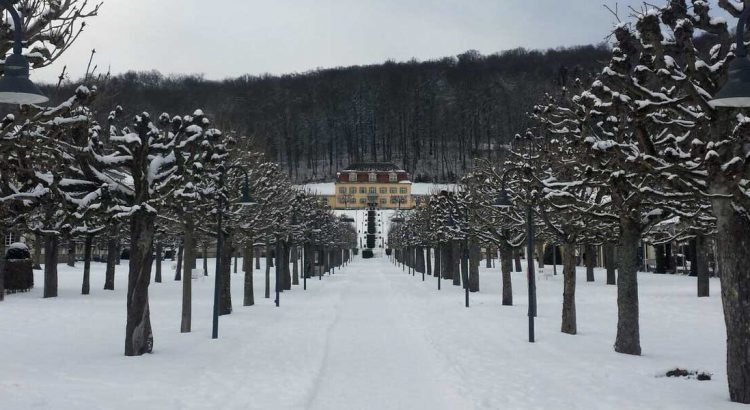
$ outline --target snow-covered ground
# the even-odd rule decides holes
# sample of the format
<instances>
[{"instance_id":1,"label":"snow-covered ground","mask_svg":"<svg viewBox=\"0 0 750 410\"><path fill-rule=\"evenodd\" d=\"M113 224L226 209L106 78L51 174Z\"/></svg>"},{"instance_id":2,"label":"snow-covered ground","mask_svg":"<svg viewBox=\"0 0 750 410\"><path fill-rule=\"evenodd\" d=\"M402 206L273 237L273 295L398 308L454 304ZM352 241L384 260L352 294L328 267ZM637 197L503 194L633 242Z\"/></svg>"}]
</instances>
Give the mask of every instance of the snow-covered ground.
<instances>
[{"instance_id":1,"label":"snow-covered ground","mask_svg":"<svg viewBox=\"0 0 750 410\"><path fill-rule=\"evenodd\" d=\"M697 299L694 277L640 274L642 357L632 357L612 352L616 320L616 287L603 284L603 272L597 270L597 283L586 283L583 272L579 273L577 297L579 335L560 334L561 277L540 278L536 344L527 343L526 292L524 274L514 274L514 307L501 307L498 269L482 269L480 293L471 295L471 308L463 308L463 290L445 281L438 292L436 278L407 275L384 259L358 260L334 275L308 281L307 292L299 286L282 294L280 309L273 306L272 299L263 299L263 270L255 273L256 306L242 308L242 274L233 275L234 313L221 317L218 341L210 340L212 276L194 281L193 333L179 334L181 283L171 280L170 262L164 262L165 282L150 287L152 321L155 335L155 353L131 359L123 356L127 264L118 267L116 291L103 291L103 264L93 264L91 296L80 296L81 269L60 265L60 297L42 300L41 285L28 294L8 295L0 307L0 409L50 408L59 409L634 409L716 409L745 408L728 402L724 360L725 348L724 324L716 280L712 280L712 297ZM712 372L713 380L703 382L659 376L676 367ZM42 284L42 273L36 272L36 284Z\"/></svg>"}]
</instances>

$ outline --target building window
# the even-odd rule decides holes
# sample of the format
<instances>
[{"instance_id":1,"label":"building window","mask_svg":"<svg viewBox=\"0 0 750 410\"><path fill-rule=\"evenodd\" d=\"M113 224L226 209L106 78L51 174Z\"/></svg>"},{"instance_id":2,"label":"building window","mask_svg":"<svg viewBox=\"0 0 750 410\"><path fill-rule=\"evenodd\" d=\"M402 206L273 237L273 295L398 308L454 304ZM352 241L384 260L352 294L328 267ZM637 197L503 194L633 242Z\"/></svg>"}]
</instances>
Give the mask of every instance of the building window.
<instances>
[{"instance_id":1,"label":"building window","mask_svg":"<svg viewBox=\"0 0 750 410\"><path fill-rule=\"evenodd\" d=\"M358 179L357 174L358 173L352 172L354 173L349 173L349 182L357 182Z\"/></svg>"},{"instance_id":2,"label":"building window","mask_svg":"<svg viewBox=\"0 0 750 410\"><path fill-rule=\"evenodd\" d=\"M380 191L380 194L387 194L388 190L387 188L381 187L379 191Z\"/></svg>"},{"instance_id":3,"label":"building window","mask_svg":"<svg viewBox=\"0 0 750 410\"><path fill-rule=\"evenodd\" d=\"M369 187L369 194L377 194L377 189L375 187L371 187L370 189Z\"/></svg>"},{"instance_id":4,"label":"building window","mask_svg":"<svg viewBox=\"0 0 750 410\"><path fill-rule=\"evenodd\" d=\"M377 174L375 173L369 173L369 182L377 182Z\"/></svg>"},{"instance_id":5,"label":"building window","mask_svg":"<svg viewBox=\"0 0 750 410\"><path fill-rule=\"evenodd\" d=\"M392 182L396 182L398 181L398 177L396 173L390 173L389 176L389 181Z\"/></svg>"},{"instance_id":6,"label":"building window","mask_svg":"<svg viewBox=\"0 0 750 410\"><path fill-rule=\"evenodd\" d=\"M352 194L356 194L357 192L357 188L355 187L350 187L349 189L349 193Z\"/></svg>"},{"instance_id":7,"label":"building window","mask_svg":"<svg viewBox=\"0 0 750 410\"><path fill-rule=\"evenodd\" d=\"M398 193L398 189L396 188L390 188L390 193L392 194L396 194Z\"/></svg>"},{"instance_id":8,"label":"building window","mask_svg":"<svg viewBox=\"0 0 750 410\"><path fill-rule=\"evenodd\" d=\"M342 194L346 194L347 192L347 188L343 187L339 188L339 193Z\"/></svg>"},{"instance_id":9,"label":"building window","mask_svg":"<svg viewBox=\"0 0 750 410\"><path fill-rule=\"evenodd\" d=\"M366 194L367 192L367 191L366 187L360 187L360 191L359 189L360 194Z\"/></svg>"},{"instance_id":10,"label":"building window","mask_svg":"<svg viewBox=\"0 0 750 410\"><path fill-rule=\"evenodd\" d=\"M381 204L387 204L387 198L381 198L380 200Z\"/></svg>"},{"instance_id":11,"label":"building window","mask_svg":"<svg viewBox=\"0 0 750 410\"><path fill-rule=\"evenodd\" d=\"M6 234L4 239L6 247L14 243L19 241L19 237L16 235L12 233L7 233L9 234Z\"/></svg>"},{"instance_id":12,"label":"building window","mask_svg":"<svg viewBox=\"0 0 750 410\"><path fill-rule=\"evenodd\" d=\"M406 194L407 192L407 188L400 188L400 193L402 194Z\"/></svg>"},{"instance_id":13,"label":"building window","mask_svg":"<svg viewBox=\"0 0 750 410\"><path fill-rule=\"evenodd\" d=\"M361 204L365 204L366 203L366 199L364 198L360 198L359 201Z\"/></svg>"},{"instance_id":14,"label":"building window","mask_svg":"<svg viewBox=\"0 0 750 410\"><path fill-rule=\"evenodd\" d=\"M346 197L338 197L338 202L344 204L347 202L346 199Z\"/></svg>"}]
</instances>

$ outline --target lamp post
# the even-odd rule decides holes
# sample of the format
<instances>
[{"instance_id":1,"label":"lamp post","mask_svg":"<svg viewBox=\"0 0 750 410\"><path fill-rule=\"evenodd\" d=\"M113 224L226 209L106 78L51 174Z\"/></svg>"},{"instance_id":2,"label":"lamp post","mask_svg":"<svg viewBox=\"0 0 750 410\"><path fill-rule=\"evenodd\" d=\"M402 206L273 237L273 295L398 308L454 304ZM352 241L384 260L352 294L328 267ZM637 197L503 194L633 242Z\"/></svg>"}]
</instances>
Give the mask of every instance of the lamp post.
<instances>
[{"instance_id":1,"label":"lamp post","mask_svg":"<svg viewBox=\"0 0 750 410\"><path fill-rule=\"evenodd\" d=\"M0 103L17 104L41 104L50 101L42 92L29 78L29 63L26 57L22 55L23 45L23 27L22 22L18 13L13 6L19 0L0 0L0 6L7 10L13 21L14 30L13 53L6 58L4 65L4 72L2 78L0 78Z\"/></svg>"},{"instance_id":2,"label":"lamp post","mask_svg":"<svg viewBox=\"0 0 750 410\"><path fill-rule=\"evenodd\" d=\"M241 190L240 206L248 206L256 204L251 199L249 191L249 180L248 173L243 167L236 165L228 167L219 166L219 179L218 183L219 189L219 193L217 201L217 245L216 258L215 281L213 308L212 339L218 339L218 330L219 308L221 285L221 272L222 266L221 262L224 242L223 233L223 219L224 197L222 193L225 177L227 172L232 169L237 169L244 173L244 181Z\"/></svg>"},{"instance_id":3,"label":"lamp post","mask_svg":"<svg viewBox=\"0 0 750 410\"><path fill-rule=\"evenodd\" d=\"M715 108L737 108L750 107L750 61L747 57L747 53L744 42L745 27L750 16L750 8L745 6L738 20L736 33L737 43L735 53L735 58L729 65L727 82L724 85L708 104Z\"/></svg>"},{"instance_id":4,"label":"lamp post","mask_svg":"<svg viewBox=\"0 0 750 410\"><path fill-rule=\"evenodd\" d=\"M527 207L527 265L528 297L529 302L528 313L528 326L529 342L533 343L535 341L534 326L534 319L537 312L535 275L533 263L531 255L533 255L534 243L533 209L530 202ZM521 168L512 168L503 173L502 178L502 188L499 195L492 206L499 209L508 209L514 205L507 193L506 186L506 178L509 173L521 170Z\"/></svg>"}]
</instances>

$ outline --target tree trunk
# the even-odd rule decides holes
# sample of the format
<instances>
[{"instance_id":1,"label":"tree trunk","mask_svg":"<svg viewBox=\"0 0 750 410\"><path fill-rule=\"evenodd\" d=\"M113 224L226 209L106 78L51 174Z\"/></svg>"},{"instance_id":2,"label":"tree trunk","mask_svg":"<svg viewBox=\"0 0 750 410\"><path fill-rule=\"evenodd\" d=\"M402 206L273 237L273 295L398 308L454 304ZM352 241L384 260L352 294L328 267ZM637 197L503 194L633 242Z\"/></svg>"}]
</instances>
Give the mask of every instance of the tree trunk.
<instances>
[{"instance_id":1,"label":"tree trunk","mask_svg":"<svg viewBox=\"0 0 750 410\"><path fill-rule=\"evenodd\" d=\"M183 264L185 268L183 273L182 282L182 299L181 322L181 333L187 333L191 332L192 302L192 267L195 260L195 245L194 222L193 217L189 215L183 215L183 229L184 247Z\"/></svg>"},{"instance_id":2,"label":"tree trunk","mask_svg":"<svg viewBox=\"0 0 750 410\"><path fill-rule=\"evenodd\" d=\"M292 285L299 285L299 263L298 265L299 257L298 246L292 246L290 251L292 263Z\"/></svg>"},{"instance_id":3,"label":"tree trunk","mask_svg":"<svg viewBox=\"0 0 750 410\"><path fill-rule=\"evenodd\" d=\"M44 277L44 287L43 296L44 298L57 297L58 293L58 275L57 271L58 243L58 238L56 234L53 233L45 235L45 254Z\"/></svg>"},{"instance_id":4,"label":"tree trunk","mask_svg":"<svg viewBox=\"0 0 750 410\"><path fill-rule=\"evenodd\" d=\"M750 302L750 251L750 225L745 216L735 210L731 200L717 198L712 201L714 215L717 219L716 253L718 265L721 269L721 288L727 337L727 373L731 401L750 404Z\"/></svg>"},{"instance_id":5,"label":"tree trunk","mask_svg":"<svg viewBox=\"0 0 750 410\"><path fill-rule=\"evenodd\" d=\"M174 280L176 281L180 281L182 277L182 270L184 263L184 247L183 242L181 239L178 249L177 254L177 258L175 276Z\"/></svg>"},{"instance_id":6,"label":"tree trunk","mask_svg":"<svg viewBox=\"0 0 750 410\"><path fill-rule=\"evenodd\" d=\"M67 240L67 265L70 267L75 267L76 257L76 247L75 242L72 237L68 237Z\"/></svg>"},{"instance_id":7,"label":"tree trunk","mask_svg":"<svg viewBox=\"0 0 750 410\"><path fill-rule=\"evenodd\" d=\"M41 265L42 261L42 249L44 241L43 235L39 233L35 233L34 240L34 246L33 269L36 270L40 270L42 269ZM4 257L4 251L3 253L0 257ZM4 246L4 240L3 243Z\"/></svg>"},{"instance_id":8,"label":"tree trunk","mask_svg":"<svg viewBox=\"0 0 750 410\"><path fill-rule=\"evenodd\" d=\"M491 246L487 246L485 250L486 263L485 267L488 269L492 268L492 264L493 256L492 252L493 250L489 247Z\"/></svg>"},{"instance_id":9,"label":"tree trunk","mask_svg":"<svg viewBox=\"0 0 750 410\"><path fill-rule=\"evenodd\" d=\"M221 267L222 271L220 297L220 309L219 314L223 315L232 314L231 286L231 267L232 257L234 250L233 236L231 233L227 233L224 238L224 244L221 257Z\"/></svg>"},{"instance_id":10,"label":"tree trunk","mask_svg":"<svg viewBox=\"0 0 750 410\"><path fill-rule=\"evenodd\" d=\"M586 246L585 250L586 256L586 262L587 282L594 282L595 280L594 271L596 263L596 247L590 244Z\"/></svg>"},{"instance_id":11,"label":"tree trunk","mask_svg":"<svg viewBox=\"0 0 750 410\"><path fill-rule=\"evenodd\" d=\"M641 355L639 328L639 310L637 276L638 244L641 234L638 223L622 216L620 223L620 230L618 256L617 298L618 312L617 334L615 344L615 351L620 353L636 355Z\"/></svg>"},{"instance_id":12,"label":"tree trunk","mask_svg":"<svg viewBox=\"0 0 750 410\"><path fill-rule=\"evenodd\" d=\"M479 274L481 259L481 250L479 245L475 240L469 241L469 271L468 284L470 292L479 292Z\"/></svg>"},{"instance_id":13,"label":"tree trunk","mask_svg":"<svg viewBox=\"0 0 750 410\"><path fill-rule=\"evenodd\" d=\"M253 259L254 247L252 246L253 240L249 239L243 249L243 260L244 282L244 291L243 306L250 306L254 305L253 270Z\"/></svg>"},{"instance_id":14,"label":"tree trunk","mask_svg":"<svg viewBox=\"0 0 750 410\"><path fill-rule=\"evenodd\" d=\"M610 243L606 243L603 248L604 252L604 261L606 269L606 285L616 285L616 266L615 245Z\"/></svg>"},{"instance_id":15,"label":"tree trunk","mask_svg":"<svg viewBox=\"0 0 750 410\"><path fill-rule=\"evenodd\" d=\"M544 266L544 251L545 245L543 241L539 240L538 239L535 243L535 249L539 272L543 272Z\"/></svg>"},{"instance_id":16,"label":"tree trunk","mask_svg":"<svg viewBox=\"0 0 750 410\"><path fill-rule=\"evenodd\" d=\"M435 249L435 255L434 266L433 275L437 277L441 277L441 273L442 273L441 269L442 263L441 261L443 252L442 251L443 245L439 243Z\"/></svg>"},{"instance_id":17,"label":"tree trunk","mask_svg":"<svg viewBox=\"0 0 750 410\"><path fill-rule=\"evenodd\" d=\"M576 245L572 243L563 245L563 269L564 285L563 296L562 319L561 332L573 335L577 333L575 295L576 277L576 259L575 255Z\"/></svg>"},{"instance_id":18,"label":"tree trunk","mask_svg":"<svg viewBox=\"0 0 750 410\"><path fill-rule=\"evenodd\" d=\"M162 244L160 240L155 240L155 251L156 255L155 274L155 283L162 283L162 252L163 254Z\"/></svg>"},{"instance_id":19,"label":"tree trunk","mask_svg":"<svg viewBox=\"0 0 750 410\"><path fill-rule=\"evenodd\" d=\"M261 254L260 250L256 249L255 250L255 268L256 270L260 270L261 269L260 260Z\"/></svg>"},{"instance_id":20,"label":"tree trunk","mask_svg":"<svg viewBox=\"0 0 750 410\"><path fill-rule=\"evenodd\" d=\"M5 254L6 254L5 241L4 239L6 235L5 231L0 231L0 301L4 301L5 292L4 281L6 261ZM37 244L38 247L38 241Z\"/></svg>"},{"instance_id":21,"label":"tree trunk","mask_svg":"<svg viewBox=\"0 0 750 410\"><path fill-rule=\"evenodd\" d=\"M282 269L283 276L282 281L284 290L291 290L292 282L290 267L290 247L287 241L282 241L282 255L281 260L283 264Z\"/></svg>"},{"instance_id":22,"label":"tree trunk","mask_svg":"<svg viewBox=\"0 0 750 410\"><path fill-rule=\"evenodd\" d=\"M709 297L710 293L710 288L708 264L708 249L706 237L701 234L694 239L695 247L693 253L693 263L695 267L697 279L697 297Z\"/></svg>"},{"instance_id":23,"label":"tree trunk","mask_svg":"<svg viewBox=\"0 0 750 410\"><path fill-rule=\"evenodd\" d=\"M460 279L463 284L464 288L468 287L469 267L469 251L466 239L457 243L459 248L460 270Z\"/></svg>"},{"instance_id":24,"label":"tree trunk","mask_svg":"<svg viewBox=\"0 0 750 410\"><path fill-rule=\"evenodd\" d=\"M509 306L513 306L512 282L513 258L513 251L511 247L507 245L500 245L500 261L502 276L502 305Z\"/></svg>"},{"instance_id":25,"label":"tree trunk","mask_svg":"<svg viewBox=\"0 0 750 410\"><path fill-rule=\"evenodd\" d=\"M654 271L654 273L662 274L667 272L666 246L664 244L654 245L655 257L655 261L656 265Z\"/></svg>"},{"instance_id":26,"label":"tree trunk","mask_svg":"<svg viewBox=\"0 0 750 410\"><path fill-rule=\"evenodd\" d=\"M130 226L130 252L127 299L127 316L125 346L125 356L136 356L151 352L153 347L153 337L150 320L148 293L152 262L152 248L155 230L156 216L151 213L141 211L132 216Z\"/></svg>"},{"instance_id":27,"label":"tree trunk","mask_svg":"<svg viewBox=\"0 0 750 410\"><path fill-rule=\"evenodd\" d=\"M202 252L203 272L204 276L208 276L208 245L207 241L203 241L202 244Z\"/></svg>"},{"instance_id":28,"label":"tree trunk","mask_svg":"<svg viewBox=\"0 0 750 410\"><path fill-rule=\"evenodd\" d=\"M452 246L451 242L447 242L443 244L441 251L442 252L441 263L441 275L443 279L452 279L453 275L451 269L453 265L452 258Z\"/></svg>"},{"instance_id":29,"label":"tree trunk","mask_svg":"<svg viewBox=\"0 0 750 410\"><path fill-rule=\"evenodd\" d=\"M115 270L117 262L118 237L120 228L118 224L111 227L110 235L107 241L107 259L106 266L104 290L114 290Z\"/></svg>"},{"instance_id":30,"label":"tree trunk","mask_svg":"<svg viewBox=\"0 0 750 410\"><path fill-rule=\"evenodd\" d=\"M415 269L417 273L426 273L425 262L424 252L424 248L420 246L416 246L418 247L415 247Z\"/></svg>"},{"instance_id":31,"label":"tree trunk","mask_svg":"<svg viewBox=\"0 0 750 410\"><path fill-rule=\"evenodd\" d=\"M308 279L312 277L313 275L314 257L314 253L310 244L306 243L304 244L303 259L303 277Z\"/></svg>"},{"instance_id":32,"label":"tree trunk","mask_svg":"<svg viewBox=\"0 0 750 410\"><path fill-rule=\"evenodd\" d=\"M85 235L84 254L84 267L83 271L82 292L83 295L88 295L90 292L90 275L91 257L93 237L92 235Z\"/></svg>"},{"instance_id":33,"label":"tree trunk","mask_svg":"<svg viewBox=\"0 0 750 410\"><path fill-rule=\"evenodd\" d=\"M520 255L521 252L519 248L515 248L517 249L514 249L515 272L522 272L521 258Z\"/></svg>"},{"instance_id":34,"label":"tree trunk","mask_svg":"<svg viewBox=\"0 0 750 410\"><path fill-rule=\"evenodd\" d=\"M463 258L463 254L462 250L461 241L457 240L453 240L450 242L451 264L450 269L452 273L453 285L456 286L461 286L462 282L461 277L460 266L459 266Z\"/></svg>"},{"instance_id":35,"label":"tree trunk","mask_svg":"<svg viewBox=\"0 0 750 410\"><path fill-rule=\"evenodd\" d=\"M428 276L432 276L432 262L431 249L429 246L425 248L426 254L425 264L426 274Z\"/></svg>"},{"instance_id":36,"label":"tree trunk","mask_svg":"<svg viewBox=\"0 0 750 410\"><path fill-rule=\"evenodd\" d=\"M272 264L271 246L267 244L266 249L266 256L265 279L265 283L264 296L266 299L270 298L270 271Z\"/></svg>"}]
</instances>

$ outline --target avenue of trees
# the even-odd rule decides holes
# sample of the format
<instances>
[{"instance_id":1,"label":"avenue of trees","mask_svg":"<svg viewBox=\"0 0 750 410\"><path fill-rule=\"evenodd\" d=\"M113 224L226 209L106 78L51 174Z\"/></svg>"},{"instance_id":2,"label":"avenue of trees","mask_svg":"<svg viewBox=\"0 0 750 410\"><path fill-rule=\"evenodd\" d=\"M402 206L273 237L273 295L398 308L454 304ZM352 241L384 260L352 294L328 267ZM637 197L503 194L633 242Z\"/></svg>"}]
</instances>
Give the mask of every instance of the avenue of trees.
<instances>
[{"instance_id":1,"label":"avenue of trees","mask_svg":"<svg viewBox=\"0 0 750 410\"><path fill-rule=\"evenodd\" d=\"M149 285L164 281L161 268L164 247L179 248L175 279L183 282L181 332L191 331L191 280L200 248L206 275L208 251L220 234L224 239L221 272L221 314L231 314L230 275L232 257L242 254L245 276L243 306L254 305L253 258L259 258L262 250L268 259L276 257L276 284L282 292L299 283L300 275L311 278L317 263L319 276L346 262L357 238L352 226L336 218L325 203L294 188L286 174L275 164L266 160L250 138L217 129L201 109L186 115L161 114L153 116L136 105L127 110L119 105L103 106L113 97L95 86L79 86L60 104L52 106L24 106L0 120L0 234L12 233L35 237L35 262L41 266L40 249L44 246L44 298L58 297L57 267L61 246L68 247L68 265L76 265L75 241L85 242L81 293L91 293L91 248L96 240L107 241L105 291L114 289L115 265L119 263L121 250L128 250L127 317L124 352L128 357L150 352L154 344L149 311ZM30 53L46 58L36 66L51 63L77 36L83 19L95 15L98 7L75 1L23 1L18 4L28 25ZM246 170L253 204L243 207L238 205L244 180ZM0 241L0 301L3 297L4 248L6 241ZM268 299L271 279L267 269L265 288ZM217 224L219 211L225 216L221 231ZM47 46L48 53L37 50Z\"/></svg>"},{"instance_id":2,"label":"avenue of trees","mask_svg":"<svg viewBox=\"0 0 750 410\"><path fill-rule=\"evenodd\" d=\"M474 169L463 179L457 192L435 194L391 232L390 242L400 260L424 270L424 248L435 250L435 273L456 280L462 258L478 264L475 252L461 252L461 247L478 248L479 244L500 249L503 284L503 304L512 304L510 276L512 252L526 241L528 210L533 217L536 243L549 243L561 249L564 280L561 332L576 334L575 278L575 249L603 245L609 284L616 284L618 315L614 351L640 356L638 285L638 249L642 240L660 247L675 239L691 242L698 282L697 296L708 296L708 242L716 241L716 262L721 279L721 292L727 332L727 367L730 397L735 402L750 403L750 313L747 302L750 298L750 204L748 200L750 121L740 109L712 108L708 103L727 79L727 67L735 56L735 44L729 25L707 1L668 0L661 8L648 7L615 27L610 61L594 79L571 78L569 83L542 98L528 114L528 124L519 131L503 161L477 160ZM735 18L750 2L722 0L718 5ZM513 208L494 206L504 189L513 201Z\"/></svg>"}]
</instances>

